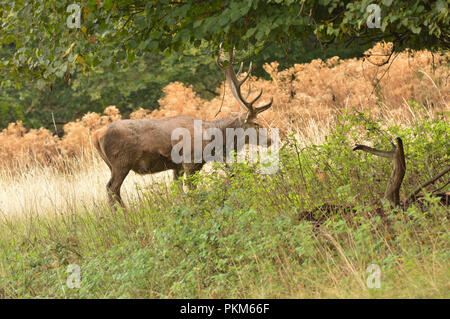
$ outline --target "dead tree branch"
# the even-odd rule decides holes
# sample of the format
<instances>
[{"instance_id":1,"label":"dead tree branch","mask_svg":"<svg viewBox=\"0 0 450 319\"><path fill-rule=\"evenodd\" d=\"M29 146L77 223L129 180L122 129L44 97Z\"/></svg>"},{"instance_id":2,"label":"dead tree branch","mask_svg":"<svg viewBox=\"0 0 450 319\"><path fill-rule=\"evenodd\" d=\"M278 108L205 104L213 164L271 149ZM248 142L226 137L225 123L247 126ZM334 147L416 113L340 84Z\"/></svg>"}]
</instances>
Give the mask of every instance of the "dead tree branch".
<instances>
[{"instance_id":1,"label":"dead tree branch","mask_svg":"<svg viewBox=\"0 0 450 319\"><path fill-rule=\"evenodd\" d=\"M383 151L379 150L363 145L356 145L353 151L361 150L381 157L389 158L393 160L393 167L383 198L391 203L391 205L396 206L400 205L400 189L406 170L404 151L403 146L403 142L398 136L396 139L397 146L393 144L393 149L390 151Z\"/></svg>"},{"instance_id":2,"label":"dead tree branch","mask_svg":"<svg viewBox=\"0 0 450 319\"><path fill-rule=\"evenodd\" d=\"M408 196L406 202L408 204L416 200L416 196L420 193L420 191L429 185L432 184L448 173L450 170L450 166L449 166L440 172L435 176L431 178L424 183L418 187L409 195Z\"/></svg>"}]
</instances>

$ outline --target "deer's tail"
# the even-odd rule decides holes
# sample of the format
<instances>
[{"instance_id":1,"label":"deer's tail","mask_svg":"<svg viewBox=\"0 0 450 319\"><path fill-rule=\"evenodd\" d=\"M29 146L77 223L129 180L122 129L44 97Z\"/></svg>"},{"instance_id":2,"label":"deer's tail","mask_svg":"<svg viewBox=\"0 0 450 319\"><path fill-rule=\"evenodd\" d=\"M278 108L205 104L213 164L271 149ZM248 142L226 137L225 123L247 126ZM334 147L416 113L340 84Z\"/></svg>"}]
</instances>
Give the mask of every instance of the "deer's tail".
<instances>
[{"instance_id":1,"label":"deer's tail","mask_svg":"<svg viewBox=\"0 0 450 319\"><path fill-rule=\"evenodd\" d=\"M111 169L111 164L106 155L104 148L104 138L108 128L108 126L105 126L95 131L92 136L92 142L102 159L103 159L110 169Z\"/></svg>"}]
</instances>

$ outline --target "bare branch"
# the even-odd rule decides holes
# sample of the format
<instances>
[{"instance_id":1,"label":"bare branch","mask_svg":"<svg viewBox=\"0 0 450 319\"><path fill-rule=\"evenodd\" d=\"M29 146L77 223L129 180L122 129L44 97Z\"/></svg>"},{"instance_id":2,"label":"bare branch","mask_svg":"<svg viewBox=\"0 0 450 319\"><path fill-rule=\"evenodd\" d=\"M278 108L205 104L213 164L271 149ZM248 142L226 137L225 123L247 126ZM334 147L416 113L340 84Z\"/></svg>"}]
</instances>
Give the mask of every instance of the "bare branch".
<instances>
[{"instance_id":1,"label":"bare branch","mask_svg":"<svg viewBox=\"0 0 450 319\"><path fill-rule=\"evenodd\" d=\"M405 202L410 203L414 201L415 201L417 193L418 195L419 193L419 192L427 186L434 183L435 182L445 175L450 171L450 166L449 166L440 172L435 176L431 178L424 183L418 187L409 195L408 194L407 201Z\"/></svg>"},{"instance_id":2,"label":"bare branch","mask_svg":"<svg viewBox=\"0 0 450 319\"><path fill-rule=\"evenodd\" d=\"M361 145L357 144L353 150L354 151L361 150L372 154L378 156L392 159L393 158L395 154L395 150L387 151L383 151L375 149L365 145Z\"/></svg>"},{"instance_id":3,"label":"bare branch","mask_svg":"<svg viewBox=\"0 0 450 319\"><path fill-rule=\"evenodd\" d=\"M400 203L400 190L401 186L406 170L405 159L403 145L402 141L398 136L396 139L397 146L393 144L393 149L390 151L382 151L363 145L358 145L352 150L362 150L369 153L379 156L387 158L393 159L393 168L388 182L386 188L385 193L383 199L387 200L394 206L398 206Z\"/></svg>"}]
</instances>

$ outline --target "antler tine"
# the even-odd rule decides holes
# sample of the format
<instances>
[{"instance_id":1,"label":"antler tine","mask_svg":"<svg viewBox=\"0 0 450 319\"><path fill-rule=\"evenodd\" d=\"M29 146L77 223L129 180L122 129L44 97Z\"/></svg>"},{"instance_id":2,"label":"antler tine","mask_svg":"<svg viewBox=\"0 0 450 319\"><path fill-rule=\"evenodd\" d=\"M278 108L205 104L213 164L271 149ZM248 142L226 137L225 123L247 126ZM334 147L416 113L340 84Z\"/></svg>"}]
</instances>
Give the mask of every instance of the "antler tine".
<instances>
[{"instance_id":1,"label":"antler tine","mask_svg":"<svg viewBox=\"0 0 450 319\"><path fill-rule=\"evenodd\" d=\"M216 61L216 63L220 69L223 69L223 65L220 60L224 57L222 46L222 43L220 43L219 48L219 55Z\"/></svg>"},{"instance_id":2,"label":"antler tine","mask_svg":"<svg viewBox=\"0 0 450 319\"><path fill-rule=\"evenodd\" d=\"M231 65L234 59L234 47L230 50L229 55L229 61Z\"/></svg>"},{"instance_id":3,"label":"antler tine","mask_svg":"<svg viewBox=\"0 0 450 319\"><path fill-rule=\"evenodd\" d=\"M247 73L241 81L239 81L239 86L241 86L247 79L251 73L252 69L252 62L250 62L248 71L247 72ZM239 71L238 75L240 73Z\"/></svg>"},{"instance_id":4,"label":"antler tine","mask_svg":"<svg viewBox=\"0 0 450 319\"><path fill-rule=\"evenodd\" d=\"M249 81L248 88L248 89L246 97L247 98L250 96L251 92L251 86Z\"/></svg>"},{"instance_id":5,"label":"antler tine","mask_svg":"<svg viewBox=\"0 0 450 319\"><path fill-rule=\"evenodd\" d=\"M229 55L228 62L225 66L223 62L227 60L226 59L221 45L219 46L220 54L217 63L218 65L223 71L232 93L241 106L248 110L248 117L253 117L267 109L272 106L273 100L273 96L269 103L263 106L256 108L252 105L262 96L263 90L262 88L258 95L254 98L250 102L246 100L249 96L251 91L250 86L245 99L243 96L241 89L243 83L248 79L251 74L252 68L252 62L250 61L249 67L247 73L241 81L237 77L241 72L243 67L243 63L240 64L239 70L237 74L236 73L233 66L234 50L230 50Z\"/></svg>"},{"instance_id":6,"label":"antler tine","mask_svg":"<svg viewBox=\"0 0 450 319\"><path fill-rule=\"evenodd\" d=\"M250 102L248 103L251 105L253 105L261 96L263 92L263 91L262 87L258 95Z\"/></svg>"},{"instance_id":7,"label":"antler tine","mask_svg":"<svg viewBox=\"0 0 450 319\"><path fill-rule=\"evenodd\" d=\"M238 81L238 86L240 87L247 79L251 73L252 67L252 63L250 60L249 68L247 72L247 73L242 80ZM234 56L234 49L230 51L229 63L231 67L232 67ZM239 69L237 73L235 73L236 78L236 80L242 71L243 65L245 63L241 62ZM222 50L221 47L220 49ZM234 72L234 69L233 70Z\"/></svg>"},{"instance_id":8,"label":"antler tine","mask_svg":"<svg viewBox=\"0 0 450 319\"><path fill-rule=\"evenodd\" d=\"M256 115L266 110L271 107L271 106L273 102L273 98L272 96L269 103L265 105L260 107L254 108L254 111Z\"/></svg>"},{"instance_id":9,"label":"antler tine","mask_svg":"<svg viewBox=\"0 0 450 319\"><path fill-rule=\"evenodd\" d=\"M242 70L243 66L243 62L241 62L238 72L237 72L236 76L239 76Z\"/></svg>"}]
</instances>

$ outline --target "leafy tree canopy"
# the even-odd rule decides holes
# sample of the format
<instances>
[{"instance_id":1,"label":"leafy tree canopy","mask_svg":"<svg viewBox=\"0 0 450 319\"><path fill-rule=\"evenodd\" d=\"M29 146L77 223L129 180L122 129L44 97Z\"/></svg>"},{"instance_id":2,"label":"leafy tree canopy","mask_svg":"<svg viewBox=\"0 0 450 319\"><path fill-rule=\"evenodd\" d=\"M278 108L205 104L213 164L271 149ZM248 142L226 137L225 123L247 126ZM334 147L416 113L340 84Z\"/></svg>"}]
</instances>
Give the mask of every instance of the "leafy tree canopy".
<instances>
[{"instance_id":1,"label":"leafy tree canopy","mask_svg":"<svg viewBox=\"0 0 450 319\"><path fill-rule=\"evenodd\" d=\"M134 1L130 0L78 1L81 11L80 28L69 28L67 22L73 12L66 11L73 0L37 1L23 0L15 1L5 0L0 9L0 44L14 47L14 54L1 57L0 66L9 77L1 85L21 84L20 78L24 75L33 77L40 88L56 78L70 79L77 69L85 72L94 69L102 63L114 67L126 67L144 52L162 52L168 55L174 52L182 52L189 46L200 48L206 45L205 55L215 53L219 43L224 43L225 48L235 47L240 50L245 49L248 56L256 54L267 45L274 42L282 44L312 36L325 45L331 43L372 43L379 40L394 41L396 52L407 48L448 49L450 43L447 1L405 0L365 0L353 1L331 0L232 0L228 1L210 0L176 0ZM366 8L371 4L377 4L380 9L380 28L369 28L366 22L371 13Z\"/></svg>"}]
</instances>

